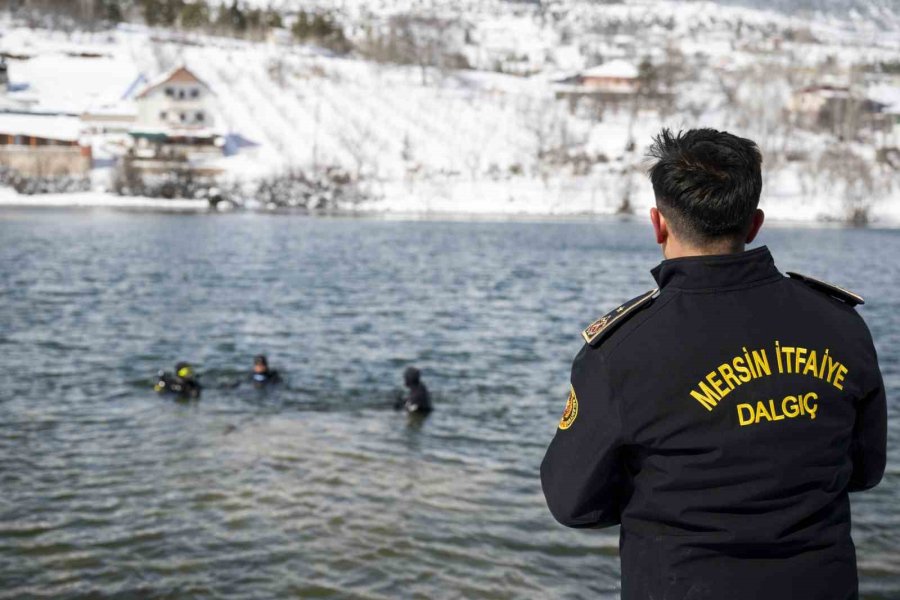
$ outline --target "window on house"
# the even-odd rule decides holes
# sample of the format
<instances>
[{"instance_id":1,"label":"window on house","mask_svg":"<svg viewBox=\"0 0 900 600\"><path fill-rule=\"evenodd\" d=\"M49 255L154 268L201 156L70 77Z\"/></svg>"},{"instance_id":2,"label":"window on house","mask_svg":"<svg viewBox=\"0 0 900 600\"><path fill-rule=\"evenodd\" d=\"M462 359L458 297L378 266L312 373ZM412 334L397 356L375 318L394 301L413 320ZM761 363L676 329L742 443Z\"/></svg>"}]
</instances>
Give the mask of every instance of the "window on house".
<instances>
[{"instance_id":1,"label":"window on house","mask_svg":"<svg viewBox=\"0 0 900 600\"><path fill-rule=\"evenodd\" d=\"M185 122L187 119L187 115L184 113L180 113L180 120L181 122Z\"/></svg>"},{"instance_id":2,"label":"window on house","mask_svg":"<svg viewBox=\"0 0 900 600\"><path fill-rule=\"evenodd\" d=\"M168 87L166 88L165 89L165 95L170 97L174 96L175 91L172 87Z\"/></svg>"},{"instance_id":3,"label":"window on house","mask_svg":"<svg viewBox=\"0 0 900 600\"><path fill-rule=\"evenodd\" d=\"M166 111L161 111L159 114L160 121L161 120L165 120L167 116L167 115Z\"/></svg>"},{"instance_id":4,"label":"window on house","mask_svg":"<svg viewBox=\"0 0 900 600\"><path fill-rule=\"evenodd\" d=\"M196 121L199 122L203 122L205 117L203 112L197 112L195 116Z\"/></svg>"},{"instance_id":5,"label":"window on house","mask_svg":"<svg viewBox=\"0 0 900 600\"><path fill-rule=\"evenodd\" d=\"M199 97L199 89L195 88L192 88L190 93L191 97L191 98L195 98Z\"/></svg>"}]
</instances>

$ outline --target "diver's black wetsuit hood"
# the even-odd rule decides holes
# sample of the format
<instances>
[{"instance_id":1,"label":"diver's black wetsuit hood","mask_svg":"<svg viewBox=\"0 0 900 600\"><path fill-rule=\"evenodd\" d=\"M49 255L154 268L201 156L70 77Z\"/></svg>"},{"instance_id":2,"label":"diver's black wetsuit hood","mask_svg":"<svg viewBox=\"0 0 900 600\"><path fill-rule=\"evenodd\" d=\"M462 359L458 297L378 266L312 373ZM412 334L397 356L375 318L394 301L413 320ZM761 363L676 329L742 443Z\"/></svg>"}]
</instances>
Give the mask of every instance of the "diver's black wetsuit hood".
<instances>
[{"instance_id":1,"label":"diver's black wetsuit hood","mask_svg":"<svg viewBox=\"0 0 900 600\"><path fill-rule=\"evenodd\" d=\"M404 382L407 387L411 387L416 386L420 384L420 372L416 367L410 367L405 370L404 375Z\"/></svg>"}]
</instances>

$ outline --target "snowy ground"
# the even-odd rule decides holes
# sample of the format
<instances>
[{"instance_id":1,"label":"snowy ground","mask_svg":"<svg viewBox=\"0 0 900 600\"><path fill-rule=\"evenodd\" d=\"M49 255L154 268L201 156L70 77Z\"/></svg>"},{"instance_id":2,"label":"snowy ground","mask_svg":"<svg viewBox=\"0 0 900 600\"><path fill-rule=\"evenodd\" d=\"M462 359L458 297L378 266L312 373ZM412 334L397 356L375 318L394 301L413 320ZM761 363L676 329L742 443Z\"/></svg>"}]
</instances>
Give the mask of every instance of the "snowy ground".
<instances>
[{"instance_id":1,"label":"snowy ground","mask_svg":"<svg viewBox=\"0 0 900 600\"><path fill-rule=\"evenodd\" d=\"M791 87L771 75L778 65L811 62L833 53L842 61L898 59L900 36L861 25L849 32L825 17L811 24L766 12L696 3L654 0L599 7L588 2L570 2L557 20L580 35L565 44L550 26L537 21L529 10L495 2L473 3L471 19L486 49L511 44L527 55L549 56L542 72L528 78L476 70L444 72L332 57L309 47L254 43L126 26L99 34L38 31L0 24L0 50L30 57L9 62L12 82L25 84L40 109L74 113L116 105L140 75L150 78L182 62L212 86L217 129L244 143L240 151L219 161L229 180L249 180L298 168L306 170L338 165L359 178L374 200L361 209L397 213L545 214L554 215L613 214L628 197L632 209L640 214L654 202L648 181L643 175L643 149L661 127L714 126L756 139L763 147L810 151L828 142L821 137L774 127ZM670 117L646 110L633 119L628 109L605 110L601 121L570 113L565 103L554 99L552 80L589 63L581 46L602 49L608 57L626 51L643 40L597 33L617 19L646 19L647 53L659 56L666 44L675 44L692 63L716 65L679 90L679 104ZM800 182L804 166L769 163L763 205L772 218L792 220L841 219L845 214L839 191L820 184L813 194ZM601 159L584 175L537 159L540 151L561 147ZM767 30L808 26L819 39L813 46L786 41L778 54L767 45ZM893 185L874 203L873 218L882 223L900 223L900 185ZM21 203L109 204L112 196L90 193L70 197L21 198ZM94 136L95 159L114 155L122 136ZM736 97L744 112L737 114L722 94L720 77L738 78ZM372 4L344 1L339 8L350 18L363 19ZM108 187L108 167L92 176L96 189ZM740 43L728 36L739 21L743 37ZM635 151L626 150L629 130L639 145ZM4 192L0 204L17 201ZM460 10L459 5L448 3L446 11ZM515 35L539 30L536 36Z\"/></svg>"},{"instance_id":2,"label":"snowy ground","mask_svg":"<svg viewBox=\"0 0 900 600\"><path fill-rule=\"evenodd\" d=\"M171 200L137 197L125 197L99 192L82 192L61 194L21 195L7 188L0 188L0 207L47 208L101 208L185 212L205 212L210 210L209 203L204 200Z\"/></svg>"}]
</instances>

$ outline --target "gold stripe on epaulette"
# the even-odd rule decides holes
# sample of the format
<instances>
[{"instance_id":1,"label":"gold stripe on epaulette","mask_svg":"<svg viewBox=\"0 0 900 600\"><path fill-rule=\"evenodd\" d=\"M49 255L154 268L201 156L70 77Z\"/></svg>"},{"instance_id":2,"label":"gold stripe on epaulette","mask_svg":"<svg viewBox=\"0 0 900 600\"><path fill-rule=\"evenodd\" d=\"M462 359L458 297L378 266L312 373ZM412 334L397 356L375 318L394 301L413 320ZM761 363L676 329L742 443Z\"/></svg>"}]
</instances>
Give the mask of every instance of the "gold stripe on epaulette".
<instances>
[{"instance_id":1,"label":"gold stripe on epaulette","mask_svg":"<svg viewBox=\"0 0 900 600\"><path fill-rule=\"evenodd\" d=\"M823 289L844 300L849 300L848 303L862 305L866 303L863 297L855 293L837 285L802 274L794 272L785 272L790 277L802 281L806 283Z\"/></svg>"},{"instance_id":2,"label":"gold stripe on epaulette","mask_svg":"<svg viewBox=\"0 0 900 600\"><path fill-rule=\"evenodd\" d=\"M582 336L586 343L590 344L612 325L627 315L636 308L641 306L658 292L658 288L656 288L644 295L618 307L618 308L595 321L582 332Z\"/></svg>"}]
</instances>

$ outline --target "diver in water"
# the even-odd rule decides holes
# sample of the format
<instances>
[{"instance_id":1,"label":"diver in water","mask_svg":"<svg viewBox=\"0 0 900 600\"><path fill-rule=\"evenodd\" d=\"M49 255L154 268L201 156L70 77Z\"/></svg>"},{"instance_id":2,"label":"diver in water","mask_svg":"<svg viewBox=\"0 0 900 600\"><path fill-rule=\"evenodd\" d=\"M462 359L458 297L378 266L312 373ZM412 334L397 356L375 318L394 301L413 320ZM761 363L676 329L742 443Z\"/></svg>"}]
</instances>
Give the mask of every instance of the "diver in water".
<instances>
[{"instance_id":1,"label":"diver in water","mask_svg":"<svg viewBox=\"0 0 900 600\"><path fill-rule=\"evenodd\" d=\"M414 367L408 367L404 373L404 384L409 390L407 394L398 398L393 407L397 410L405 409L409 414L416 414L425 415L431 412L432 408L431 404L430 395L425 385L421 382L420 371Z\"/></svg>"},{"instance_id":2,"label":"diver in water","mask_svg":"<svg viewBox=\"0 0 900 600\"><path fill-rule=\"evenodd\" d=\"M254 357L253 371L251 375L251 380L254 386L260 387L281 382L281 378L277 370L269 369L266 355L258 355Z\"/></svg>"},{"instance_id":3,"label":"diver in water","mask_svg":"<svg viewBox=\"0 0 900 600\"><path fill-rule=\"evenodd\" d=\"M154 385L154 390L161 394L167 393L174 394L179 398L186 399L194 399L199 398L202 389L200 383L197 381L195 373L191 365L186 362L178 362L175 367L175 375L160 370L158 382Z\"/></svg>"}]
</instances>

